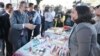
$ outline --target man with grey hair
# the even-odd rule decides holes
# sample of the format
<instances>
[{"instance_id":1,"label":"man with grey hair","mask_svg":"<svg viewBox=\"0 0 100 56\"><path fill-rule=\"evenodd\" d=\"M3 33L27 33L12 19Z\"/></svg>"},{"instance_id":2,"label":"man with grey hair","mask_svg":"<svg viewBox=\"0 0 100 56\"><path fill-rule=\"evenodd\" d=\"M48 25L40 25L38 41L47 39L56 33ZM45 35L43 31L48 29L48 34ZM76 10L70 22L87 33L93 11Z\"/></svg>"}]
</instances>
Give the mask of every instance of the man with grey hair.
<instances>
[{"instance_id":1,"label":"man with grey hair","mask_svg":"<svg viewBox=\"0 0 100 56\"><path fill-rule=\"evenodd\" d=\"M11 43L13 47L13 53L16 51L28 42L28 29L33 30L35 27L35 25L29 23L28 16L25 10L26 10L27 7L27 3L25 1L21 1L19 7L19 9L13 12L13 13L10 20L11 26L9 36L9 40Z\"/></svg>"}]
</instances>

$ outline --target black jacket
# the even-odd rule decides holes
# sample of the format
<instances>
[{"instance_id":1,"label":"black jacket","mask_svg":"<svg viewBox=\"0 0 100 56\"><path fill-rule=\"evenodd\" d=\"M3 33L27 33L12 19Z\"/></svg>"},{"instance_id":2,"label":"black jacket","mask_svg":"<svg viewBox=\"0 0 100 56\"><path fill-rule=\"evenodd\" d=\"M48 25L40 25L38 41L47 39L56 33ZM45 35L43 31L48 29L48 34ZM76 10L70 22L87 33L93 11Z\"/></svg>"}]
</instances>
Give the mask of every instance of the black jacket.
<instances>
[{"instance_id":1,"label":"black jacket","mask_svg":"<svg viewBox=\"0 0 100 56\"><path fill-rule=\"evenodd\" d=\"M4 38L4 39L8 37L10 25L9 16L9 14L5 13L1 16L0 17L0 38Z\"/></svg>"}]
</instances>

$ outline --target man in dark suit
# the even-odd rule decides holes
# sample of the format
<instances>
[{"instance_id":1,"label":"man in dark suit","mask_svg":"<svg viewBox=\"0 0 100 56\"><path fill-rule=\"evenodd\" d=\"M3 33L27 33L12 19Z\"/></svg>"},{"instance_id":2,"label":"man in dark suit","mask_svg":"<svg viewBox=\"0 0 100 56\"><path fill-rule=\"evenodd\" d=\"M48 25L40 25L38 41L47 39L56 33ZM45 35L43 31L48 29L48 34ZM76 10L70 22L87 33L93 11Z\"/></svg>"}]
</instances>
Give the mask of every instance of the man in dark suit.
<instances>
[{"instance_id":1,"label":"man in dark suit","mask_svg":"<svg viewBox=\"0 0 100 56\"><path fill-rule=\"evenodd\" d=\"M27 6L29 6L27 14L28 14L29 23L33 24L32 19L34 17L35 11L33 11L34 7L34 4L33 3L29 3L29 5ZM28 30L28 40L29 42L32 36L32 30Z\"/></svg>"},{"instance_id":2,"label":"man in dark suit","mask_svg":"<svg viewBox=\"0 0 100 56\"><path fill-rule=\"evenodd\" d=\"M9 22L11 14L13 10L12 4L8 3L7 5L6 3L6 8L5 12L2 17L3 21L3 26L5 33L4 37L4 41L6 44L6 56L12 56L12 46L10 42L8 41L8 37L10 26L10 20ZM4 46L5 46L5 45L4 44ZM4 47L4 49L5 49L5 48Z\"/></svg>"}]
</instances>

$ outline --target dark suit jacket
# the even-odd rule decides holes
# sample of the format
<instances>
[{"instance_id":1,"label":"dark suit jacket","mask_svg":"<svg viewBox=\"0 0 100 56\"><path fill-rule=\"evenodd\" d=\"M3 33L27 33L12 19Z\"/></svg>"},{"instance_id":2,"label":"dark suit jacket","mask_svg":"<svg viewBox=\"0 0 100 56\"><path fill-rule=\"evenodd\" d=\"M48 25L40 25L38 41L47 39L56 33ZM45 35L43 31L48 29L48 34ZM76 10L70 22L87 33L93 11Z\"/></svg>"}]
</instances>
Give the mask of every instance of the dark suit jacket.
<instances>
[{"instance_id":1,"label":"dark suit jacket","mask_svg":"<svg viewBox=\"0 0 100 56\"><path fill-rule=\"evenodd\" d=\"M10 27L9 14L5 13L0 17L0 23L1 33L4 35L3 38L6 39L8 38L9 29Z\"/></svg>"}]
</instances>

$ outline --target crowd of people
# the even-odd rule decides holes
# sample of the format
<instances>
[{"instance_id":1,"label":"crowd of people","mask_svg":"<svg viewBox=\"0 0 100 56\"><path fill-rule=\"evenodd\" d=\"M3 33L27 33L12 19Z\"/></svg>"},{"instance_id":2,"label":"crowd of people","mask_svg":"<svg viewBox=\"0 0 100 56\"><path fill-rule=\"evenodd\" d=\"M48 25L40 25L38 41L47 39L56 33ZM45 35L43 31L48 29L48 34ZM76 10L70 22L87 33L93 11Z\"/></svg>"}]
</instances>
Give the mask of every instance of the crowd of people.
<instances>
[{"instance_id":1,"label":"crowd of people","mask_svg":"<svg viewBox=\"0 0 100 56\"><path fill-rule=\"evenodd\" d=\"M13 5L9 3L4 6L4 3L0 2L0 56L12 56L14 52L15 52L20 48L31 40L31 38L34 39L37 35L41 34L42 37L43 35L43 33L48 29L52 27L63 27L64 25L72 27L72 31L70 36L69 39L69 52L65 52L68 54L70 53L70 56L100 56L99 51L100 53L100 46L99 48L100 42L100 5L97 6L91 10L91 7L90 7L86 5L82 5L73 7L73 9L69 10L67 10L67 12L60 11L62 10L60 9L56 12L54 8L54 6L45 6L44 10L43 11L41 10L40 9L39 5L34 5L34 3L29 3L27 7L27 3L25 1L21 1L17 10L13 10ZM57 50L55 51L54 49L56 56L59 56ZM6 53L5 51L6 48Z\"/></svg>"}]
</instances>

